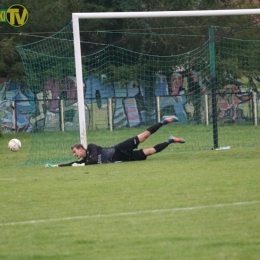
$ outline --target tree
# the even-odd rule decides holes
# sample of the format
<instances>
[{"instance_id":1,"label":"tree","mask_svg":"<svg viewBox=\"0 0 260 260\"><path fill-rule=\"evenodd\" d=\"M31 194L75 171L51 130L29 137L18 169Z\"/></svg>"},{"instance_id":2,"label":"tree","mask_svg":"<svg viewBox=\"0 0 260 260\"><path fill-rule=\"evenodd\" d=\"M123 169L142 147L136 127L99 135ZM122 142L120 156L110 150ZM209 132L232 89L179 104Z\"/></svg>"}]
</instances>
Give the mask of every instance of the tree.
<instances>
[{"instance_id":1,"label":"tree","mask_svg":"<svg viewBox=\"0 0 260 260\"><path fill-rule=\"evenodd\" d=\"M255 16L221 16L217 17L194 17L172 18L133 19L128 19L124 20L124 27L126 32L125 36L125 47L137 51L160 55L171 55L183 53L191 50L205 43L208 38L208 28L213 25L220 27L226 27L225 30L218 31L218 38L225 36L233 36L232 31L240 32L240 36L252 38L252 34L247 32L248 28L256 25L257 21ZM117 4L122 11L164 11L199 10L249 8L257 7L253 0L236 0L232 1L224 0L183 0L179 1L173 0L154 0L156 1L140 0L129 1L123 0L115 0ZM127 31L136 32L136 36L131 36ZM144 33L148 33L146 37L143 36ZM184 37L184 35L189 35L192 37ZM175 35L174 41L171 35ZM253 37L259 37L257 34Z\"/></svg>"},{"instance_id":2,"label":"tree","mask_svg":"<svg viewBox=\"0 0 260 260\"><path fill-rule=\"evenodd\" d=\"M116 11L113 7L113 1L101 0L97 1L71 0L56 1L48 0L43 1L27 0L20 0L18 4L25 6L29 14L29 18L27 22L24 26L16 28L11 26L7 23L0 24L0 77L6 77L15 80L24 80L24 73L22 63L18 53L15 51L15 46L32 43L54 34L60 30L71 22L73 12L95 12ZM92 28L105 28L110 25L113 26L113 21L107 23L104 21L99 21L93 20L85 26L86 30L90 30ZM0 8L7 8L13 4L13 0L2 0L0 3Z\"/></svg>"},{"instance_id":3,"label":"tree","mask_svg":"<svg viewBox=\"0 0 260 260\"><path fill-rule=\"evenodd\" d=\"M72 12L108 12L149 11L219 9L250 8L258 7L256 3L252 0L238 0L234 1L222 0L156 0L152 1L148 0L70 0L57 1L47 0L43 1L27 0L20 0L19 3L27 8L30 17L24 26L16 28L11 26L7 23L0 23L0 77L6 77L16 80L24 80L24 74L21 60L14 46L32 43L49 36L60 30L70 23ZM208 27L211 25L224 26L229 25L233 28L240 28L240 34L247 34L241 29L260 21L254 16L235 17L215 17L187 18L179 19L173 18L161 19L109 19L81 21L81 27L86 32L82 33L83 41L97 42L108 44L120 44L120 46L139 52L152 53L159 55L179 54L190 50L204 43L208 37ZM89 45L83 48L83 55L102 47L94 43L90 49ZM13 0L0 0L0 8L7 8L13 4ZM199 36L191 38L185 37L175 37L174 42L170 34L195 35ZM109 31L112 33L98 34L97 31ZM133 32L131 36L129 32ZM120 31L124 33L117 33Z\"/></svg>"}]
</instances>

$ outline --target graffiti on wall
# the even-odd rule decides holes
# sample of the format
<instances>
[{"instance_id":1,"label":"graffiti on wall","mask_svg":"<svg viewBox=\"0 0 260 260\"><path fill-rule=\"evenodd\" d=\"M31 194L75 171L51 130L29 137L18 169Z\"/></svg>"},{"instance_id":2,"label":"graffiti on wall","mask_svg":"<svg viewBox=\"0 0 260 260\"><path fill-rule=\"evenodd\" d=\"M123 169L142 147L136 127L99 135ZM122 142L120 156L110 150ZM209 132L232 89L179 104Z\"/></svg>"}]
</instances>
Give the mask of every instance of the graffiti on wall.
<instances>
[{"instance_id":1,"label":"graffiti on wall","mask_svg":"<svg viewBox=\"0 0 260 260\"><path fill-rule=\"evenodd\" d=\"M169 76L159 72L153 76L153 86L144 83L139 84L134 81L129 82L126 86L122 86L120 82L107 83L105 75L100 76L92 75L83 80L84 86L84 92L86 123L87 129L109 129L109 108L108 99L112 99L112 129L118 129L124 127L133 127L157 121L164 115L175 114L182 124L205 124L205 109L205 97L207 97L209 118L212 118L211 102L210 79L201 77L200 73L191 70L187 73L174 72ZM25 88L22 84L12 83L7 80L0 82L0 118L4 132L59 131L63 129L68 130L78 129L78 116L77 89L75 77L67 77L62 81L49 77L44 84L44 91L37 92ZM255 74L249 77L244 77L239 80L229 82L218 88L217 95L218 122L226 122L243 123L252 119L252 94L254 90L259 101L258 90L260 86L260 77Z\"/></svg>"}]
</instances>

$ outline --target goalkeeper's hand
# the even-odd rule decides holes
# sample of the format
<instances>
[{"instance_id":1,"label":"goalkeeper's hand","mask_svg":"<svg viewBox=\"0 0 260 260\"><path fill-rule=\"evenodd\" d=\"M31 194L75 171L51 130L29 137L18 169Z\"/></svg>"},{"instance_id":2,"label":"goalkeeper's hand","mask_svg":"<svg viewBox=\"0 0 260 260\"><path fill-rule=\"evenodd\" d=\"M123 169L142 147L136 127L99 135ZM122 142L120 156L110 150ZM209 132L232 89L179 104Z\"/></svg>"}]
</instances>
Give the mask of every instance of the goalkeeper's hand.
<instances>
[{"instance_id":1,"label":"goalkeeper's hand","mask_svg":"<svg viewBox=\"0 0 260 260\"><path fill-rule=\"evenodd\" d=\"M85 166L85 163L80 163L82 164L78 163L73 163L72 166L75 167L81 166Z\"/></svg>"},{"instance_id":2,"label":"goalkeeper's hand","mask_svg":"<svg viewBox=\"0 0 260 260\"><path fill-rule=\"evenodd\" d=\"M52 164L49 163L45 164L46 169L47 168L49 168L60 167L56 164Z\"/></svg>"}]
</instances>

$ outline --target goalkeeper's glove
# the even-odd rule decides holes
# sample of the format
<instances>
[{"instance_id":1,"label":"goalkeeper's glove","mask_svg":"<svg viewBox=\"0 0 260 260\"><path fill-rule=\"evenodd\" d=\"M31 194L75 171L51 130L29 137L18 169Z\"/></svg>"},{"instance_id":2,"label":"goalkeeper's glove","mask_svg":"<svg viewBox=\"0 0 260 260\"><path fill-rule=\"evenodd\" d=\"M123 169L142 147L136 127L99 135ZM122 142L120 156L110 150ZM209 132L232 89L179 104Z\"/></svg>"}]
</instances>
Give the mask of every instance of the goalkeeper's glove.
<instances>
[{"instance_id":1,"label":"goalkeeper's glove","mask_svg":"<svg viewBox=\"0 0 260 260\"><path fill-rule=\"evenodd\" d=\"M80 163L82 164L78 163L73 163L72 166L75 167L81 166L85 166L85 163Z\"/></svg>"},{"instance_id":2,"label":"goalkeeper's glove","mask_svg":"<svg viewBox=\"0 0 260 260\"><path fill-rule=\"evenodd\" d=\"M49 163L45 164L46 169L47 168L51 168L58 167L58 165L56 164L52 164Z\"/></svg>"}]
</instances>

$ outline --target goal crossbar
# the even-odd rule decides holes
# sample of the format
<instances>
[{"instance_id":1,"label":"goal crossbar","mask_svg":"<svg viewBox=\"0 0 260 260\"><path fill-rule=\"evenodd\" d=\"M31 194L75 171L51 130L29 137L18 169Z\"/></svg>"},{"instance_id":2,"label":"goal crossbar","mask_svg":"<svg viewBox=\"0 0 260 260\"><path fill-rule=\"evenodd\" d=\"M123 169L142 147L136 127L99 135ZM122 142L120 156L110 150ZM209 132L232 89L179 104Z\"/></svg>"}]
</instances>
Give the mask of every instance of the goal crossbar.
<instances>
[{"instance_id":1,"label":"goal crossbar","mask_svg":"<svg viewBox=\"0 0 260 260\"><path fill-rule=\"evenodd\" d=\"M87 146L87 138L86 129L85 114L84 95L83 82L81 50L80 40L79 19L115 19L122 18L120 19L129 18L154 18L159 17L163 18L168 17L184 17L207 16L222 16L245 15L255 15L260 14L260 9L233 9L229 10L209 10L187 11L167 11L145 12L111 12L89 13L72 13L73 32L74 42L75 63L76 73L77 88L78 102L79 120L80 140L81 144L85 147Z\"/></svg>"},{"instance_id":2,"label":"goal crossbar","mask_svg":"<svg viewBox=\"0 0 260 260\"><path fill-rule=\"evenodd\" d=\"M162 11L140 12L109 12L101 13L103 12L93 13L73 13L72 15L73 17L77 17L79 19L102 19L125 18L145 18L168 17L175 17L198 16L216 16L237 15L241 15L260 14L260 9L231 9L229 10L209 10L187 11Z\"/></svg>"}]
</instances>

